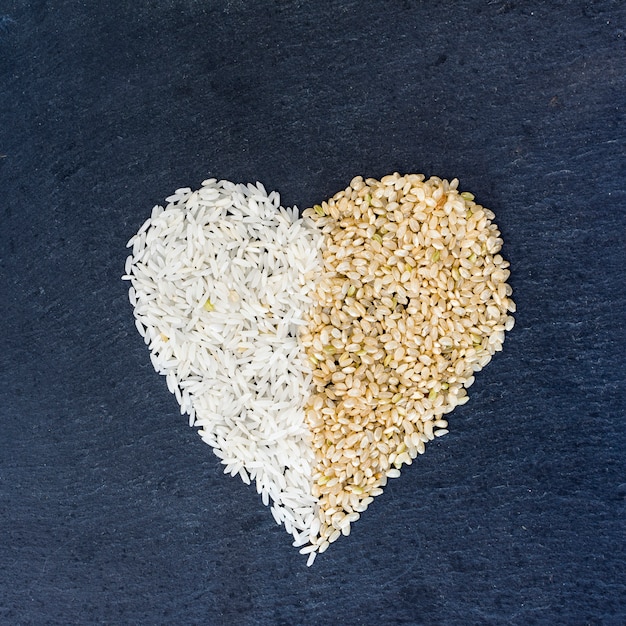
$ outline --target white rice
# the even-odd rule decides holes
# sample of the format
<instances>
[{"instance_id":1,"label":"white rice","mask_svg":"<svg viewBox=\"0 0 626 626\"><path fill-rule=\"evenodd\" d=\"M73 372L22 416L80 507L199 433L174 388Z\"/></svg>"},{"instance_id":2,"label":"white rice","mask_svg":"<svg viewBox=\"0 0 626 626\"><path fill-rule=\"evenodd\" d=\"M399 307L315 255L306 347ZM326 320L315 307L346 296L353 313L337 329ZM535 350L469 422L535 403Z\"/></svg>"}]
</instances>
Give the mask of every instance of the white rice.
<instances>
[{"instance_id":1,"label":"white rice","mask_svg":"<svg viewBox=\"0 0 626 626\"><path fill-rule=\"evenodd\" d=\"M282 208L277 192L267 193L261 183L246 185L212 179L204 181L200 190L180 189L168 199L166 208L155 206L150 217L127 245L133 249L126 262L124 279L130 280L129 299L134 308L137 328L148 344L153 368L165 377L168 386L199 433L225 465L225 474L239 475L246 484L253 480L265 506L271 504L273 518L293 535L295 546L305 545L317 514L317 504L311 493L313 453L303 408L311 383L311 371L297 336L307 310L312 306L309 294L320 271L321 234L298 217L297 208Z\"/></svg>"}]
</instances>

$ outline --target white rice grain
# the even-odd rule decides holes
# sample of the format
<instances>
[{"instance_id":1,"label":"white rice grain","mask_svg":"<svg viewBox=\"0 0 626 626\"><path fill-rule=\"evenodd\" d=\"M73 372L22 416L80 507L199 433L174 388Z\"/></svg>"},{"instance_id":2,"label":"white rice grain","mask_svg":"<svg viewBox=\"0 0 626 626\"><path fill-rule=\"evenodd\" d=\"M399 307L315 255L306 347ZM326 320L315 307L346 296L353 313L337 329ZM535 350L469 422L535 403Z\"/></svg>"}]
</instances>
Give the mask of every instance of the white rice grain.
<instances>
[{"instance_id":1,"label":"white rice grain","mask_svg":"<svg viewBox=\"0 0 626 626\"><path fill-rule=\"evenodd\" d=\"M167 198L167 207L154 207L151 216L130 241L134 253L126 259L124 278L131 281L129 298L134 307L137 329L149 345L154 369L166 378L168 387L201 435L225 466L225 473L240 476L244 483L255 482L264 505L269 506L276 522L284 525L298 543L307 542L309 526L317 517L317 504L311 494L311 470L313 455L303 410L311 382L310 367L296 337L310 304L314 278L320 271L320 233L312 227L304 227L296 209L282 209L277 192L268 195L262 184L244 186L209 178L197 192L183 187ZM312 563L316 546L303 547Z\"/></svg>"}]
</instances>

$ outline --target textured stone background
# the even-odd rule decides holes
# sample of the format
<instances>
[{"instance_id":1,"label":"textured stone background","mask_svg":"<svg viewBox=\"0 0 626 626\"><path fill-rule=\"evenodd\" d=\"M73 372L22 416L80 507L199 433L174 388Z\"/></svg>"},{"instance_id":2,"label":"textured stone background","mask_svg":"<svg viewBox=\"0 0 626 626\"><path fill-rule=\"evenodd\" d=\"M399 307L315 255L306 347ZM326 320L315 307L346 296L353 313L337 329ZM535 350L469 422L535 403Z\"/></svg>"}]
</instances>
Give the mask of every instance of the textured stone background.
<instances>
[{"instance_id":1,"label":"textured stone background","mask_svg":"<svg viewBox=\"0 0 626 626\"><path fill-rule=\"evenodd\" d=\"M95 2L2 0L0 12L0 622L8 624L405 624L626 624L626 439L625 426L626 266L626 8L621 0L533 2L490 0L284 2L185 0ZM356 173L378 177L394 170L457 178L496 214L512 269L517 326L471 390L471 401L451 415L451 434L437 441L378 498L352 532L309 569L253 490L223 475L218 461L182 417L135 330L122 275L126 243L153 207L178 186L196 186L209 176L262 183L281 192L284 203L305 207L343 188Z\"/></svg>"}]
</instances>

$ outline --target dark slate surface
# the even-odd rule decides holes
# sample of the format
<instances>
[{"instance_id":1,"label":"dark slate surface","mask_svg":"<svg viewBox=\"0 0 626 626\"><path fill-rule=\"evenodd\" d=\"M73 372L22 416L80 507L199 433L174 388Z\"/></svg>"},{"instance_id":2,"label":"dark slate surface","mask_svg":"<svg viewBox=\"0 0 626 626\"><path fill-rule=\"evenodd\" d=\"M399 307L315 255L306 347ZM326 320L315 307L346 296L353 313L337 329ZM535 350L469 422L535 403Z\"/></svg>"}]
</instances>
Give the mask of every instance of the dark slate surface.
<instances>
[{"instance_id":1,"label":"dark slate surface","mask_svg":"<svg viewBox=\"0 0 626 626\"><path fill-rule=\"evenodd\" d=\"M534 2L494 0L280 2L187 0L92 2L3 0L0 6L0 564L0 622L4 624L503 624L626 624L625 471L625 190L626 10L621 0ZM495 211L512 267L518 321L502 352L477 379L469 403L452 414L450 435L438 441L376 500L351 534L309 569L250 488L223 476L218 461L181 416L162 379L155 374L134 324L122 280L126 243L153 207L178 186L196 186L208 176L255 182L280 190L285 203L307 206L343 188L355 174L379 176L395 170L453 177Z\"/></svg>"}]
</instances>

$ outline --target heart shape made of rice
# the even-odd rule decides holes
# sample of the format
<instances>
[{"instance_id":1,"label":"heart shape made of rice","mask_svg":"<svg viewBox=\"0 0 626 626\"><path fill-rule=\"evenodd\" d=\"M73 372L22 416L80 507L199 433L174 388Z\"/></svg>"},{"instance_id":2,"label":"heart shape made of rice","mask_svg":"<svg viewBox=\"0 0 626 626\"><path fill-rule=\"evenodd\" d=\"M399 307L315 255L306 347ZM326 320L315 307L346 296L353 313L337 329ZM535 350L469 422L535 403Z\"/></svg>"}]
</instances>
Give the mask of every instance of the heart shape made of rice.
<instances>
[{"instance_id":1,"label":"heart shape made of rice","mask_svg":"<svg viewBox=\"0 0 626 626\"><path fill-rule=\"evenodd\" d=\"M472 194L457 191L458 181L395 173L378 180L358 176L332 198L302 212L281 206L278 192L267 193L261 183L244 185L210 178L198 190L180 189L158 206L130 241L125 273L138 331L145 339L155 371L165 376L168 387L201 436L225 465L225 472L254 485L278 524L283 524L311 566L316 556L349 530L388 481L425 449L426 443L448 432L446 415L468 400L466 389L499 349L514 322L508 264L499 253L502 243L492 212L476 203Z\"/></svg>"}]
</instances>

